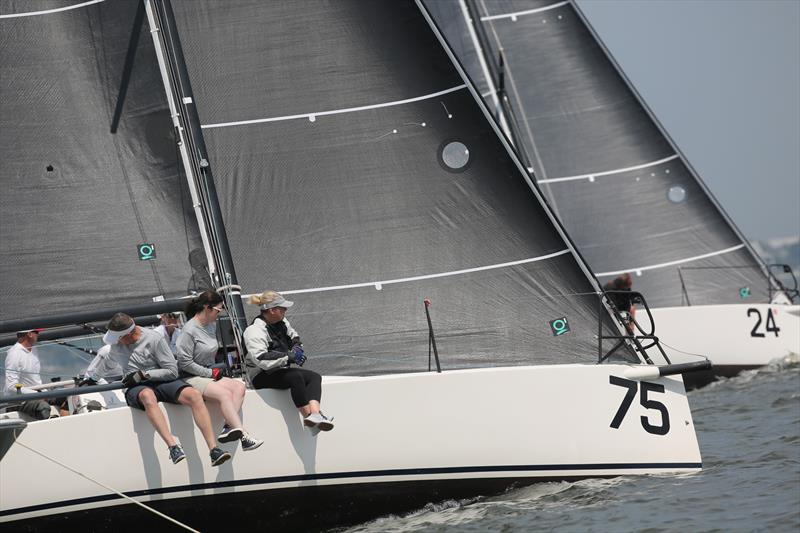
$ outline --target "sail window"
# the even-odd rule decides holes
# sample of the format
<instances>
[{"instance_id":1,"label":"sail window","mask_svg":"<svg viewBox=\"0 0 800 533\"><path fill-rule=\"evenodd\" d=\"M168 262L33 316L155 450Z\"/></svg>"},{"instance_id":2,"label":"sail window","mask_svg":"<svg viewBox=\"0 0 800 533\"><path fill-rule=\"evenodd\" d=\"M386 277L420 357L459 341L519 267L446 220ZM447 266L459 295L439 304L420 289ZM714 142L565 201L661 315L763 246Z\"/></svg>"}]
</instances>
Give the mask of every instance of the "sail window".
<instances>
[{"instance_id":1,"label":"sail window","mask_svg":"<svg viewBox=\"0 0 800 533\"><path fill-rule=\"evenodd\" d=\"M463 143L459 141L446 141L441 147L439 153L439 160L446 170L453 172L459 172L465 170L470 160L470 152L467 146Z\"/></svg>"},{"instance_id":2,"label":"sail window","mask_svg":"<svg viewBox=\"0 0 800 533\"><path fill-rule=\"evenodd\" d=\"M667 196L668 200L673 203L680 203L684 202L687 196L686 190L681 186L673 186L668 189Z\"/></svg>"}]
</instances>

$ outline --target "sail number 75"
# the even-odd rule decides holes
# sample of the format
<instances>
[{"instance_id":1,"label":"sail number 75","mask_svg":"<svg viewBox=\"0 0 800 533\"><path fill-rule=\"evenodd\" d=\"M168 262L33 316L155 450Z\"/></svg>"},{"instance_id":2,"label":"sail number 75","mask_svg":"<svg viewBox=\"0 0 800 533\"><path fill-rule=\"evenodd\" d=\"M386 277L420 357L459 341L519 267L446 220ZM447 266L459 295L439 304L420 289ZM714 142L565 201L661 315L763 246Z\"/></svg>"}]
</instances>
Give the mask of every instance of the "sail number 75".
<instances>
[{"instance_id":1,"label":"sail number 75","mask_svg":"<svg viewBox=\"0 0 800 533\"><path fill-rule=\"evenodd\" d=\"M626 379L615 376L610 376L610 383L627 389L626 393L610 425L614 430L619 428L633 401L637 394L637 389L640 393L640 404L645 408L659 411L661 415L661 425L656 425L652 424L648 416L640 416L642 427L649 433L659 435L665 435L669 432L670 428L669 414L665 405L659 401L648 398L648 394L652 392L657 393L664 393L665 390L663 385L644 381L640 382Z\"/></svg>"}]
</instances>

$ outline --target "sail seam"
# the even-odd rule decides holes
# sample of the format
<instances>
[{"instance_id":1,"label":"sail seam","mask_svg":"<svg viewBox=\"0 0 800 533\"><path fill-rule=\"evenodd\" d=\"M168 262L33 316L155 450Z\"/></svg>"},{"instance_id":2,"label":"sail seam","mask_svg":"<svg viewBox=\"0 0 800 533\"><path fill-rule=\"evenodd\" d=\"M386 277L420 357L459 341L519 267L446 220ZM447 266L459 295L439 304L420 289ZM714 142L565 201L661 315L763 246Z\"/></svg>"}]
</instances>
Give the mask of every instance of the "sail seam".
<instances>
[{"instance_id":1,"label":"sail seam","mask_svg":"<svg viewBox=\"0 0 800 533\"><path fill-rule=\"evenodd\" d=\"M659 160L639 165L600 172L581 175L563 177L538 180L537 183L549 183L569 181L588 179L590 181L594 178L601 176L612 175L625 172L647 168L671 161L678 158L678 154L673 154L673 155ZM533 168L529 167L528 171L533 171Z\"/></svg>"},{"instance_id":2,"label":"sail seam","mask_svg":"<svg viewBox=\"0 0 800 533\"><path fill-rule=\"evenodd\" d=\"M515 19L519 16L529 15L554 9L568 4L568 1L564 1L544 7L505 14L487 16L481 17L480 21L496 20L498 19L509 18Z\"/></svg>"},{"instance_id":3,"label":"sail seam","mask_svg":"<svg viewBox=\"0 0 800 533\"><path fill-rule=\"evenodd\" d=\"M647 270L652 270L669 266L690 262L697 260L728 253L735 251L744 247L744 243L722 250L701 255L674 261L659 264L633 268L622 270L609 272L597 273L596 277L614 276L634 271L638 274Z\"/></svg>"},{"instance_id":4,"label":"sail seam","mask_svg":"<svg viewBox=\"0 0 800 533\"><path fill-rule=\"evenodd\" d=\"M76 9L98 3L104 2L106 0L90 0L82 3L64 7L39 11L18 13L12 14L0 15L0 19L9 18L16 18L49 14Z\"/></svg>"},{"instance_id":5,"label":"sail seam","mask_svg":"<svg viewBox=\"0 0 800 533\"><path fill-rule=\"evenodd\" d=\"M290 290L280 290L280 294L295 294L330 291L354 288L373 287L379 290L385 285L394 284L452 276L475 272L502 268L545 260L569 253L569 248L564 250L541 256L503 263L452 271L402 278L345 285L332 286ZM242 297L246 299L250 295L243 295Z\"/></svg>"},{"instance_id":6,"label":"sail seam","mask_svg":"<svg viewBox=\"0 0 800 533\"><path fill-rule=\"evenodd\" d=\"M207 129L273 122L291 120L305 118L314 121L316 117L330 115L347 113L406 104L433 98L446 94L460 90L465 89L467 85L463 84L437 92L408 99L356 107L284 116L222 123L206 124L201 126L202 129Z\"/></svg>"}]
</instances>

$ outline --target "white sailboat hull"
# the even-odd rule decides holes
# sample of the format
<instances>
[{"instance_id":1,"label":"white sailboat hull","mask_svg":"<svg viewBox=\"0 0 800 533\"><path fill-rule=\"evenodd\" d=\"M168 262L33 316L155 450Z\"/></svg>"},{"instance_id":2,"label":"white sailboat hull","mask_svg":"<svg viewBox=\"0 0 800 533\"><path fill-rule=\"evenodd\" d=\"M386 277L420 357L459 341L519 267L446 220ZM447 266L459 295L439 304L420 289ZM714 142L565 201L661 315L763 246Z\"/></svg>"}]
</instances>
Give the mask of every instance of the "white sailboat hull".
<instances>
[{"instance_id":1,"label":"white sailboat hull","mask_svg":"<svg viewBox=\"0 0 800 533\"><path fill-rule=\"evenodd\" d=\"M710 372L685 375L687 387L699 386L707 383L717 376L731 376L745 369L756 368L777 360L796 360L800 351L800 305L752 304L731 304L664 308L651 309L656 326L655 332L672 363L696 362L700 359L696 354L708 357L714 366ZM638 313L636 318L647 331L650 324L645 313ZM655 348L648 351L654 362L660 363L662 358Z\"/></svg>"},{"instance_id":2,"label":"white sailboat hull","mask_svg":"<svg viewBox=\"0 0 800 533\"><path fill-rule=\"evenodd\" d=\"M341 524L388 512L399 512L450 497L464 497L499 490L514 483L634 474L690 472L701 469L701 459L689 406L680 375L646 382L625 380L623 385L611 383L625 377L628 366L605 364L498 368L372 377L333 377L323 380L325 413L335 415L336 429L314 437L303 425L286 391L248 391L243 409L245 426L255 435L267 441L260 449L246 453L233 444L221 445L233 453L233 460L216 469L210 466L207 449L185 406L164 405L173 432L183 444L188 460L174 466L143 413L125 407L27 424L12 443L8 429L2 433L4 455L0 463L0 521L34 529L72 529L71 525L118 531L168 523L44 457L53 459L204 531L221 527L215 518L235 516L251 526L290 527L294 519L308 527ZM222 427L218 410L210 408L216 428ZM629 409L622 414L627 394Z\"/></svg>"}]
</instances>

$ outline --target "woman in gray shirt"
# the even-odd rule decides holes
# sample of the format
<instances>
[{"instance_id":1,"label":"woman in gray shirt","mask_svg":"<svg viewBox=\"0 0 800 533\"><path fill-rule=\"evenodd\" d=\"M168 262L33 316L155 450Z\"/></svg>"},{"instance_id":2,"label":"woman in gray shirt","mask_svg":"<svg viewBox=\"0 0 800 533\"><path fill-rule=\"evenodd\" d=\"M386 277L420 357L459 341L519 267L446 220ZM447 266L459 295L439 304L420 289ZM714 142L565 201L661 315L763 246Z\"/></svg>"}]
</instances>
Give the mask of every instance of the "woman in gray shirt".
<instances>
[{"instance_id":1,"label":"woman in gray shirt","mask_svg":"<svg viewBox=\"0 0 800 533\"><path fill-rule=\"evenodd\" d=\"M218 437L219 442L233 442L240 439L243 451L253 450L264 444L262 440L254 438L244 431L239 413L244 399L246 385L240 380L223 377L222 369L217 367L212 368L219 347L216 336L216 321L223 308L223 298L217 292L205 291L188 302L185 312L188 319L177 342L177 357L181 378L187 383L201 392L203 398L213 400L219 404L225 423L224 427Z\"/></svg>"}]
</instances>

